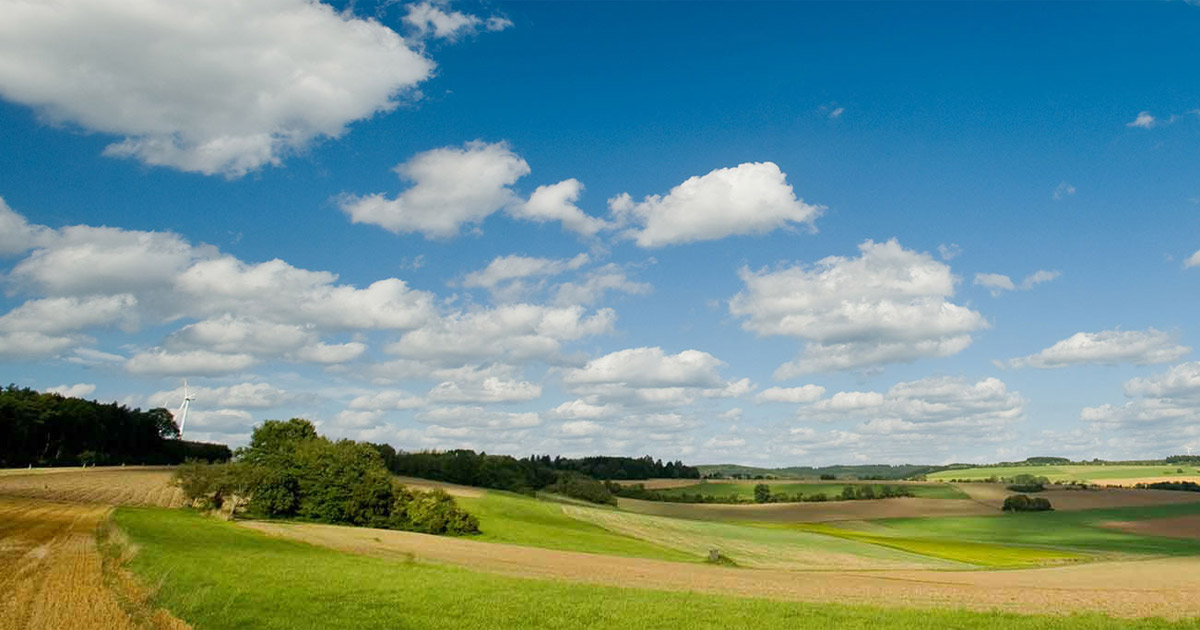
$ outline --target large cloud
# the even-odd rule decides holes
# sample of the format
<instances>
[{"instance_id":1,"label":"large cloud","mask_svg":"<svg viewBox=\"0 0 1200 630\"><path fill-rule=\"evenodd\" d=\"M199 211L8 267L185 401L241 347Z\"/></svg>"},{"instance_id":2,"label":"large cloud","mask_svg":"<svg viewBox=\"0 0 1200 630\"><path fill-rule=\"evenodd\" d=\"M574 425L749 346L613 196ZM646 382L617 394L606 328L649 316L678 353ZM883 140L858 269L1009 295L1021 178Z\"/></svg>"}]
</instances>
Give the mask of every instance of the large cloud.
<instances>
[{"instance_id":1,"label":"large cloud","mask_svg":"<svg viewBox=\"0 0 1200 630\"><path fill-rule=\"evenodd\" d=\"M810 426L804 425L792 428L786 439L795 455L819 456L825 460L837 453L871 461L934 461L963 449L975 449L985 444L999 445L1012 438L1012 426L1024 419L1026 402L1020 394L1009 390L1005 383L995 378L986 378L976 382L954 377L931 377L914 381L898 383L885 392L842 392L799 409L796 419L810 423L854 422L856 426L850 431L838 429L822 435Z\"/></svg>"},{"instance_id":2,"label":"large cloud","mask_svg":"<svg viewBox=\"0 0 1200 630\"><path fill-rule=\"evenodd\" d=\"M47 120L126 138L107 147L105 154L201 173L240 176L303 149L317 138L340 136L349 123L395 108L399 97L432 74L434 64L387 27L309 0L182 0L56 0L7 0L0 23L0 96L33 107Z\"/></svg>"},{"instance_id":3,"label":"large cloud","mask_svg":"<svg viewBox=\"0 0 1200 630\"><path fill-rule=\"evenodd\" d=\"M1166 371L1149 377L1131 379L1124 384L1124 392L1131 400L1122 405L1105 404L1081 409L1080 419L1094 428L1119 433L1124 441L1126 453L1156 452L1164 455L1182 452L1184 444L1200 448L1200 362L1188 362L1173 366Z\"/></svg>"},{"instance_id":4,"label":"large cloud","mask_svg":"<svg viewBox=\"0 0 1200 630\"><path fill-rule=\"evenodd\" d=\"M1192 348L1178 344L1170 334L1150 328L1144 331L1107 330L1094 333L1080 332L1032 355L1008 360L1008 366L1017 367L1055 368L1083 364L1107 364L1130 363L1141 365L1171 362L1177 360L1190 352Z\"/></svg>"},{"instance_id":5,"label":"large cloud","mask_svg":"<svg viewBox=\"0 0 1200 630\"><path fill-rule=\"evenodd\" d=\"M692 177L672 189L665 196L651 195L636 203L626 194L610 200L610 208L618 219L634 225L624 233L644 248L724 238L731 235L760 234L793 224L802 224L810 228L823 209L819 206L809 205L796 197L784 174L773 162L743 164L730 168L716 169L705 175Z\"/></svg>"},{"instance_id":6,"label":"large cloud","mask_svg":"<svg viewBox=\"0 0 1200 630\"><path fill-rule=\"evenodd\" d=\"M861 254L858 258L828 257L809 267L798 265L774 271L741 269L740 275L746 287L728 303L732 314L745 318L742 327L761 336L789 336L808 340L804 353L794 361L780 367L774 375L780 379L817 371L850 369L955 354L971 343L970 333L987 325L980 313L951 302L957 280L947 265L933 259L929 254L904 249L895 239L882 243L867 240L859 246Z\"/></svg>"}]
</instances>

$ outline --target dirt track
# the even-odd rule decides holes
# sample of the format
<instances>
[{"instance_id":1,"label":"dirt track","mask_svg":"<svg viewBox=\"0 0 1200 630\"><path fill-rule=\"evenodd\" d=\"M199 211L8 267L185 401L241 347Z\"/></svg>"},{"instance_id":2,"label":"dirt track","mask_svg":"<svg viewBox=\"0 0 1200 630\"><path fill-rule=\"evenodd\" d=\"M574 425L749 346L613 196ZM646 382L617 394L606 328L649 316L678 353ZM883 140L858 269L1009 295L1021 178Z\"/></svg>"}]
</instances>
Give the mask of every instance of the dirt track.
<instances>
[{"instance_id":1,"label":"dirt track","mask_svg":"<svg viewBox=\"0 0 1200 630\"><path fill-rule=\"evenodd\" d=\"M554 579L625 587L688 591L800 601L901 605L907 607L943 607L1062 614L1081 611L1094 611L1122 617L1160 616L1170 618L1200 616L1200 558L1182 558L1116 563L1102 563L1020 571L824 571L820 572L735 569L703 565L549 550L403 532L311 524L252 522L242 524L252 529L354 553L389 558L451 564L518 577Z\"/></svg>"}]
</instances>

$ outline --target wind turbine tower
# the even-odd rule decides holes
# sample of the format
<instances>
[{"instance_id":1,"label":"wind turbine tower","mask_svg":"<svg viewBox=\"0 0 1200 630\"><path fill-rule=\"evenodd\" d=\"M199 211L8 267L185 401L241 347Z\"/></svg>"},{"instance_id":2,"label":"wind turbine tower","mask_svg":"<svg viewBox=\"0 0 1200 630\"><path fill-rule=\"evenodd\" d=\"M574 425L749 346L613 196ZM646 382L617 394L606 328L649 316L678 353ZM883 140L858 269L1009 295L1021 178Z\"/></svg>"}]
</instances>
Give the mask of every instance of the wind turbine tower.
<instances>
[{"instance_id":1,"label":"wind turbine tower","mask_svg":"<svg viewBox=\"0 0 1200 630\"><path fill-rule=\"evenodd\" d=\"M183 390L183 399L178 410L174 415L178 422L180 433L180 439L183 439L185 425L190 404L194 397L189 394L185 378Z\"/></svg>"}]
</instances>

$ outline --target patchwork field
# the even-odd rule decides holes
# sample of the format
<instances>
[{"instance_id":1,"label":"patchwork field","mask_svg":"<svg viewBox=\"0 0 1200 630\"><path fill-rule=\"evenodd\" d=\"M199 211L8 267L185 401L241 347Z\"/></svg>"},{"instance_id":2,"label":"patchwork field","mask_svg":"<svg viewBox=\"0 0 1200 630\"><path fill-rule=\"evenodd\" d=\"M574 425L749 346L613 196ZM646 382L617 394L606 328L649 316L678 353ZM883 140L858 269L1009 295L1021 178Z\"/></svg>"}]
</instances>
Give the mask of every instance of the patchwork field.
<instances>
[{"instance_id":1,"label":"patchwork field","mask_svg":"<svg viewBox=\"0 0 1200 630\"><path fill-rule=\"evenodd\" d=\"M937 472L926 476L930 480L981 480L993 477L1002 478L1010 478L1023 474L1045 477L1051 481L1071 481L1118 485L1168 480L1173 481L1200 481L1200 468L1190 465L1185 466L1169 465L1060 465L1056 466L1031 466L985 467Z\"/></svg>"},{"instance_id":2,"label":"patchwork field","mask_svg":"<svg viewBox=\"0 0 1200 630\"><path fill-rule=\"evenodd\" d=\"M773 480L769 483L763 481L738 481L714 480L686 485L674 485L658 490L663 494L669 496L692 495L697 494L722 498L734 498L746 501L754 501L754 487L760 483L767 483L772 493L776 494L813 496L819 494L823 494L830 498L839 497L846 487L869 485L877 495L886 486L902 486L917 498L950 499L966 499L968 496L952 485L943 483L931 484L910 483L906 484L873 482L867 483L823 482L792 482L784 480Z\"/></svg>"},{"instance_id":3,"label":"patchwork field","mask_svg":"<svg viewBox=\"0 0 1200 630\"><path fill-rule=\"evenodd\" d=\"M912 498L799 504L703 505L621 500L619 509L551 496L535 497L408 479L407 484L445 489L480 519L482 535L463 538L280 521L225 522L186 510L110 505L179 505L169 469L128 468L0 473L0 559L15 569L1 574L0 629L24 627L180 628L183 622L206 628L376 627L513 628L536 627L731 627L753 617L756 627L873 628L1035 628L1200 627L1200 537L1200 494L1124 489L1047 491L1058 511L1038 514L1000 514L997 505L1008 493L999 483L937 484L963 494L963 499ZM100 538L118 539L127 534L129 545L107 544L113 551L101 554ZM123 565L137 581L117 567L119 550L138 550ZM723 566L704 562L712 548L720 551ZM113 517L120 530L104 526Z\"/></svg>"}]
</instances>

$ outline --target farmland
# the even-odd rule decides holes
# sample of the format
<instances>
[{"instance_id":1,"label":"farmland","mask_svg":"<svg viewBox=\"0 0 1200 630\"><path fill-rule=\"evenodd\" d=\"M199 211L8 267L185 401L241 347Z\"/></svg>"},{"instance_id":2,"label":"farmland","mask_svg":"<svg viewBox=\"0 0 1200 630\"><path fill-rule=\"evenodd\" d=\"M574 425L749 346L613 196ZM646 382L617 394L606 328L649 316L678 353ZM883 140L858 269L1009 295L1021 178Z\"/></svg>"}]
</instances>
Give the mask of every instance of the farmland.
<instances>
[{"instance_id":1,"label":"farmland","mask_svg":"<svg viewBox=\"0 0 1200 630\"><path fill-rule=\"evenodd\" d=\"M927 627L931 622L963 628L1024 628L1194 627L1200 612L1200 541L1183 535L1200 515L1200 497L1194 493L1138 490L1048 490L1066 508L1049 514L999 514L996 504L1006 493L998 484L938 484L970 499L909 498L792 504L700 505L621 500L619 508L596 506L551 495L531 496L410 479L412 485L444 488L480 520L481 535L456 538L407 532L283 521L226 521L167 506L180 504L167 469L128 468L21 472L0 475L0 548L7 563L16 563L19 588L6 588L4 618L20 620L15 627L62 627L83 615L106 627L326 627L333 625L360 627L728 627L752 615L757 627ZM711 549L720 549L724 567L704 562ZM46 599L65 590L71 598Z\"/></svg>"},{"instance_id":2,"label":"farmland","mask_svg":"<svg viewBox=\"0 0 1200 630\"><path fill-rule=\"evenodd\" d=\"M1127 465L1065 465L982 467L941 471L927 475L929 480L985 480L991 478L1011 478L1023 474L1044 477L1053 482L1080 482L1104 485L1130 485L1141 482L1145 483L1168 480L1185 480L1200 481L1200 469L1194 465L1149 464Z\"/></svg>"},{"instance_id":3,"label":"farmland","mask_svg":"<svg viewBox=\"0 0 1200 630\"><path fill-rule=\"evenodd\" d=\"M786 495L792 497L799 495L810 497L822 494L829 498L838 498L846 487L869 486L878 496L885 486L900 487L918 498L949 499L966 499L968 496L953 486L946 484L916 484L874 483L852 484L833 482L791 482L783 480L745 482L709 481L687 485L675 484L668 488L660 489L660 493L667 496L679 497L685 494L709 496L726 499L734 499L750 502L754 500L754 486L760 483L767 483L772 494Z\"/></svg>"}]
</instances>

